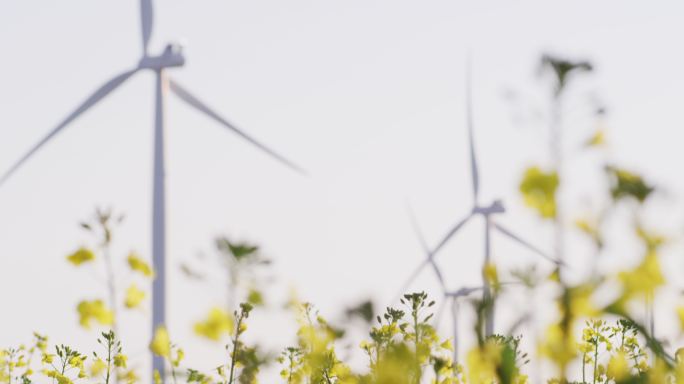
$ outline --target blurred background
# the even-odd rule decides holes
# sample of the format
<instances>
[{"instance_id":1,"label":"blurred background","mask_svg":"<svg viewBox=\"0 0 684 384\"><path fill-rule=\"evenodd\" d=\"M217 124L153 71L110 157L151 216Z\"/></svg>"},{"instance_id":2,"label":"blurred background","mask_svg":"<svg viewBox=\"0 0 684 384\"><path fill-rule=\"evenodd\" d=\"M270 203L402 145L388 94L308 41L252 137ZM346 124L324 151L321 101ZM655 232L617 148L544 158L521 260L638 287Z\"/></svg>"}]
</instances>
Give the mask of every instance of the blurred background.
<instances>
[{"instance_id":1,"label":"blurred background","mask_svg":"<svg viewBox=\"0 0 684 384\"><path fill-rule=\"evenodd\" d=\"M221 282L196 284L181 272L180 264L214 252L214 238L221 234L258 244L263 255L273 261L274 282L265 286L267 307L254 315L250 336L277 350L292 341L294 321L279 309L294 290L331 319L339 319L346 307L371 297L379 310L390 304L407 277L424 258L405 207L411 205L430 244L435 244L451 225L469 211L472 204L465 119L465 63L469 52L472 59L476 140L479 156L483 202L501 197L509 211L499 219L545 251L552 251L551 230L525 208L517 188L525 167L550 162L546 122L550 84L537 73L542 53L592 61L595 70L575 83L567 104L565 145L570 155L601 125L609 142L604 152L579 155L568 170L569 185L561 197L577 213L595 208L592 196L600 187L597 166L606 156L648 176L661 195L644 220L676 238L684 232L682 201L684 182L680 175L684 119L684 53L679 49L684 5L675 1L572 1L396 1L193 1L167 0L155 3L155 28L150 51L158 54L169 41L184 41L187 64L171 75L238 126L300 164L310 173L306 178L288 170L170 95L167 102L168 324L173 340L186 349L190 365L207 370L217 365L225 349L195 337L191 327L211 306L226 303ZM94 333L78 327L75 306L80 298L104 296L105 284L66 263L64 257L91 240L77 225L98 207L111 207L127 216L117 233L112 255L123 258L133 249L150 261L153 109L153 75L142 72L64 131L0 189L0 285L3 313L0 346L24 342L34 330L49 334L54 342L70 341L90 351ZM138 1L26 0L0 4L0 172L7 168L108 77L135 65L140 55ZM482 253L482 223L476 218L438 257L450 286L479 285ZM138 366L146 366L150 314L147 304L141 310L123 313L120 322L123 341ZM505 238L493 237L493 256L502 271L533 264L550 268ZM590 272L591 245L577 234L569 235L570 277L580 278ZM618 240L599 266L609 270L639 259ZM530 301L520 292L511 292L509 302L501 307L497 328L506 329L516 309ZM684 268L680 246L671 246L662 258L670 279L680 279ZM433 274L426 270L411 288L440 296ZM664 315L659 326L662 337L675 330L674 320ZM679 296L674 290L657 299L666 304Z\"/></svg>"}]
</instances>

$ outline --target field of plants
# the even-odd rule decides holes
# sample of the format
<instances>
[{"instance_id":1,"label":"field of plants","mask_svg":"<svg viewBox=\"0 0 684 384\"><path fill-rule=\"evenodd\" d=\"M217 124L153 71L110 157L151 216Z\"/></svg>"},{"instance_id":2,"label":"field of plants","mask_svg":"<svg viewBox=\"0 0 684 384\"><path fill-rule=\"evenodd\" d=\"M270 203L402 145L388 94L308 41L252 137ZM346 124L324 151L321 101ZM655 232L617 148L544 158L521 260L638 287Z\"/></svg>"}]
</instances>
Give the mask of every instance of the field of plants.
<instances>
[{"instance_id":1,"label":"field of plants","mask_svg":"<svg viewBox=\"0 0 684 384\"><path fill-rule=\"evenodd\" d=\"M553 234L555 267L548 273L538 269L502 270L494 263L485 264L481 270L485 290L473 290L462 303L462 310L473 314L472 344L462 342L457 331L448 335L438 332L436 320L446 321L440 308L448 297L431 297L421 289L404 292L396 303L376 303L369 301L341 310L348 321L327 321L338 314L322 314L315 305L292 293L287 303L274 304L266 297L264 271L269 270L271 261L263 256L258 245L223 237L215 238L216 265L211 266L225 277L226 304L208 309L205 317L191 325L197 337L225 346L224 360L212 362L214 369L200 370L186 364L184 349L164 326L157 327L149 343L149 351L164 360L166 369L149 374L137 368L119 336L122 326L121 313L146 306L155 272L148 257L133 252L125 256L125 277L112 265L121 259L111 251L119 227L126 224L122 213L101 208L80 224L92 247L78 247L63 260L78 270L97 263L106 272L107 296L74 300L80 326L91 331L99 346L97 350L81 350L78 346L52 342L53 338L38 331L22 345L5 346L0 351L0 383L134 383L139 382L257 384L265 369L278 368L281 383L334 384L355 383L402 384L437 383L503 384L535 382L566 383L684 383L684 352L674 341L657 338L654 304L661 292L679 290L677 282L668 281L660 259L661 251L680 239L675 235L665 235L642 221L651 201L662 197L648 177L621 166L604 151L610 137L600 126L573 153L564 153L561 145L565 124L563 107L574 84L592 72L592 63L545 55L540 60L541 73L549 92L549 112L546 124L552 161L531 166L521 175L518 188L524 203ZM607 274L596 268L587 277L567 278L573 255L566 251L567 232L579 232L592 243L591 259L600 259L617 232L633 240L641 257L639 263L620 265ZM537 330L530 326L524 316L505 334L491 334L486 327L505 291L522 287L530 292L545 292L553 299L545 305L551 308L553 320ZM572 180L565 177L577 158L602 152L594 164L601 192L592 211L575 212L568 209L558 197ZM278 330L290 334L292 342L275 352L247 339L256 309L269 303L295 318L299 328ZM684 333L684 305L667 300L667 308L656 311L660 315L666 311ZM201 279L202 274L191 264L179 266L188 277ZM352 339L356 345L352 351L339 347ZM606 111L597 107L594 118L600 119ZM360 331L364 336L359 342L353 336Z\"/></svg>"}]
</instances>

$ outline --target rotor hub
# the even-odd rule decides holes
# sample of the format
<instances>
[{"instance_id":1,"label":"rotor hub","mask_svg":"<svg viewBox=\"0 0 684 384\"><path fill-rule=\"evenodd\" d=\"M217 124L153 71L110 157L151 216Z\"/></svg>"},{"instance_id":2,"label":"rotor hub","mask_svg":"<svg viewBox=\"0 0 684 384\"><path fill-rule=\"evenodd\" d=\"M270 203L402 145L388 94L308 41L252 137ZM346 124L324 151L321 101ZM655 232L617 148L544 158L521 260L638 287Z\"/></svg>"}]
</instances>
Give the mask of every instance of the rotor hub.
<instances>
[{"instance_id":1,"label":"rotor hub","mask_svg":"<svg viewBox=\"0 0 684 384\"><path fill-rule=\"evenodd\" d=\"M496 214L500 214L505 212L505 208L501 200L496 199L488 206L475 206L473 209L473 213L487 215Z\"/></svg>"},{"instance_id":2,"label":"rotor hub","mask_svg":"<svg viewBox=\"0 0 684 384\"><path fill-rule=\"evenodd\" d=\"M151 69L157 71L165 68L180 67L185 64L185 57L183 54L183 46L177 43L169 43L161 54L157 56L144 56L139 63L139 68L144 69Z\"/></svg>"}]
</instances>

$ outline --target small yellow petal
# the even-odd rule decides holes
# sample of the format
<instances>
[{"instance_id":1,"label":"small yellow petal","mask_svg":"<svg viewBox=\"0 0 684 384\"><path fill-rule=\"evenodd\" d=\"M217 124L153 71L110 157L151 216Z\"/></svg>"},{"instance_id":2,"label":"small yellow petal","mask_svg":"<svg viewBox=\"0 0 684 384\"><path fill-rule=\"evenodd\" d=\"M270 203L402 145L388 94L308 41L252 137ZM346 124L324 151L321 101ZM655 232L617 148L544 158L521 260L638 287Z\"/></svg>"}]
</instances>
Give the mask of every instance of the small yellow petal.
<instances>
[{"instance_id":1,"label":"small yellow petal","mask_svg":"<svg viewBox=\"0 0 684 384\"><path fill-rule=\"evenodd\" d=\"M132 252L129 255L127 259L130 268L134 271L140 272L147 277L154 277L154 272L150 265L136 254Z\"/></svg>"},{"instance_id":2,"label":"small yellow petal","mask_svg":"<svg viewBox=\"0 0 684 384\"><path fill-rule=\"evenodd\" d=\"M134 308L138 307L145 297L145 292L141 290L134 284L133 284L126 290L125 305L128 308Z\"/></svg>"},{"instance_id":3,"label":"small yellow petal","mask_svg":"<svg viewBox=\"0 0 684 384\"><path fill-rule=\"evenodd\" d=\"M170 354L171 346L170 340L167 329L163 326L159 326L156 330L152 341L151 342L149 347L152 352L157 355L168 358Z\"/></svg>"},{"instance_id":4,"label":"small yellow petal","mask_svg":"<svg viewBox=\"0 0 684 384\"><path fill-rule=\"evenodd\" d=\"M103 325L111 325L114 320L113 312L109 309L107 307L102 300L95 300L91 301L83 300L77 306L77 311L79 315L79 321L82 326L89 329L92 319Z\"/></svg>"},{"instance_id":5,"label":"small yellow petal","mask_svg":"<svg viewBox=\"0 0 684 384\"><path fill-rule=\"evenodd\" d=\"M194 329L197 334L218 342L224 334L229 334L233 332L234 324L234 320L231 315L222 309L217 307L211 309L206 319L195 324Z\"/></svg>"},{"instance_id":6,"label":"small yellow petal","mask_svg":"<svg viewBox=\"0 0 684 384\"><path fill-rule=\"evenodd\" d=\"M76 266L80 266L81 264L89 262L94 260L95 256L94 252L87 248L82 247L67 257L67 260L71 263Z\"/></svg>"},{"instance_id":7,"label":"small yellow petal","mask_svg":"<svg viewBox=\"0 0 684 384\"><path fill-rule=\"evenodd\" d=\"M524 199L525 204L536 210L542 218L554 218L556 215L556 193L559 183L558 174L554 171L546 172L538 167L531 167L526 170L519 187Z\"/></svg>"},{"instance_id":8,"label":"small yellow petal","mask_svg":"<svg viewBox=\"0 0 684 384\"><path fill-rule=\"evenodd\" d=\"M114 356L114 365L117 367L122 368L126 368L127 364L127 356L120 353Z\"/></svg>"}]
</instances>

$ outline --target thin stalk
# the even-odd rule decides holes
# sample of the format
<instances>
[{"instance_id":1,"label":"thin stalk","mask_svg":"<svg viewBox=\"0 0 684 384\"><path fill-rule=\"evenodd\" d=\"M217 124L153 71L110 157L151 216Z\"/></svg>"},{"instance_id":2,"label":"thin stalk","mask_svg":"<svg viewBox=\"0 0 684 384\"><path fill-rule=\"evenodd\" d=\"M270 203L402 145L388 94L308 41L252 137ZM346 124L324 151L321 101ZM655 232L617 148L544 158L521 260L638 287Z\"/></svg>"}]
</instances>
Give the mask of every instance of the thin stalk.
<instances>
[{"instance_id":1,"label":"thin stalk","mask_svg":"<svg viewBox=\"0 0 684 384\"><path fill-rule=\"evenodd\" d=\"M561 95L555 95L553 99L550 131L550 144L552 164L558 178L558 187L556 193L556 214L554 218L554 245L556 258L560 263L564 262L564 216L563 207L560 200L563 181L563 164L562 141L561 112ZM562 273L562 269L559 269L559 277Z\"/></svg>"},{"instance_id":2,"label":"thin stalk","mask_svg":"<svg viewBox=\"0 0 684 384\"><path fill-rule=\"evenodd\" d=\"M293 360L292 353L290 353L289 360L290 360L289 369L288 380L288 384L291 384L292 382L292 378L294 366L294 362Z\"/></svg>"},{"instance_id":3,"label":"thin stalk","mask_svg":"<svg viewBox=\"0 0 684 384\"><path fill-rule=\"evenodd\" d=\"M103 246L103 253L104 255L108 289L110 306L112 313L113 322L112 323L112 329L115 335L118 335L117 316L117 303L116 286L115 275L108 241L106 241ZM113 380L114 383L118 383L118 375L114 375ZM110 368L108 365L107 382L109 382ZM117 369L115 366L114 368L115 372Z\"/></svg>"},{"instance_id":4,"label":"thin stalk","mask_svg":"<svg viewBox=\"0 0 684 384\"><path fill-rule=\"evenodd\" d=\"M174 384L178 383L177 382L176 372L174 368L173 362L169 361L169 362L171 369L172 379Z\"/></svg>"},{"instance_id":5,"label":"thin stalk","mask_svg":"<svg viewBox=\"0 0 684 384\"><path fill-rule=\"evenodd\" d=\"M233 384L234 376L234 372L236 363L238 346L241 325L243 318L242 313L238 318L237 326L236 328L235 337L233 341L233 350L231 354L231 364L229 376L229 384Z\"/></svg>"},{"instance_id":6,"label":"thin stalk","mask_svg":"<svg viewBox=\"0 0 684 384\"><path fill-rule=\"evenodd\" d=\"M113 321L112 328L115 334L118 335L117 322L117 311L116 307L117 301L116 289L115 276L113 265L109 248L109 244L105 244L103 248L103 252L105 261L105 266L107 278L109 301L110 306L113 316Z\"/></svg>"},{"instance_id":7,"label":"thin stalk","mask_svg":"<svg viewBox=\"0 0 684 384\"><path fill-rule=\"evenodd\" d=\"M415 343L415 350L416 368L415 366L416 372L416 384L420 384L421 374L419 356L420 334L418 326L418 310L414 309L412 312L412 316L414 321Z\"/></svg>"},{"instance_id":8,"label":"thin stalk","mask_svg":"<svg viewBox=\"0 0 684 384\"><path fill-rule=\"evenodd\" d=\"M9 379L8 383L11 384L12 382L13 363L12 362L14 356L14 352L12 351L9 356L8 370L8 379Z\"/></svg>"},{"instance_id":9,"label":"thin stalk","mask_svg":"<svg viewBox=\"0 0 684 384\"><path fill-rule=\"evenodd\" d=\"M332 384L332 381L328 374L327 370L324 370L324 377L326 381L327 384Z\"/></svg>"},{"instance_id":10,"label":"thin stalk","mask_svg":"<svg viewBox=\"0 0 684 384\"><path fill-rule=\"evenodd\" d=\"M108 347L107 366L107 371L105 384L109 384L110 377L111 371L111 364L112 358L111 354L112 350L112 344L111 340L108 340Z\"/></svg>"},{"instance_id":11,"label":"thin stalk","mask_svg":"<svg viewBox=\"0 0 684 384\"><path fill-rule=\"evenodd\" d=\"M594 359L594 365L593 380L593 384L596 384L597 376L598 355L598 350L599 346L598 339L595 346Z\"/></svg>"}]
</instances>

